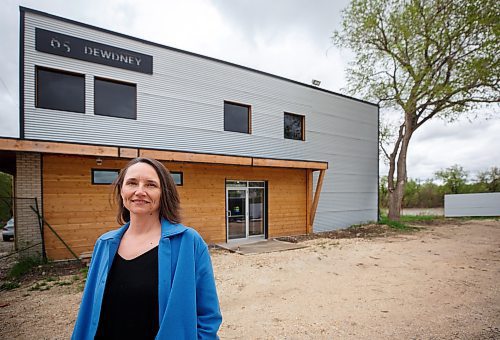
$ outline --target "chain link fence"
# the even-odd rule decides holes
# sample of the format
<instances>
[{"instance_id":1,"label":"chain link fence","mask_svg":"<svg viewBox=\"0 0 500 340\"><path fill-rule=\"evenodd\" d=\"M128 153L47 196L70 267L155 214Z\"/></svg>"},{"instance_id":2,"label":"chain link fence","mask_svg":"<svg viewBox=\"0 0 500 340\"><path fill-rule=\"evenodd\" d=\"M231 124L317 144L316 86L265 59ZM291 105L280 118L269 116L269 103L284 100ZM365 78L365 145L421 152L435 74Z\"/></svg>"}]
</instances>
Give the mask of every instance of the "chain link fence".
<instances>
[{"instance_id":1,"label":"chain link fence","mask_svg":"<svg viewBox=\"0 0 500 340\"><path fill-rule=\"evenodd\" d=\"M38 202L37 198L0 197L0 211L9 213L3 215L11 216L14 222L13 239L14 241L13 246L7 246L5 240L2 245L0 259L12 256L17 254L19 258L34 257L46 260L43 239L43 226ZM7 230L1 232L10 233Z\"/></svg>"}]
</instances>

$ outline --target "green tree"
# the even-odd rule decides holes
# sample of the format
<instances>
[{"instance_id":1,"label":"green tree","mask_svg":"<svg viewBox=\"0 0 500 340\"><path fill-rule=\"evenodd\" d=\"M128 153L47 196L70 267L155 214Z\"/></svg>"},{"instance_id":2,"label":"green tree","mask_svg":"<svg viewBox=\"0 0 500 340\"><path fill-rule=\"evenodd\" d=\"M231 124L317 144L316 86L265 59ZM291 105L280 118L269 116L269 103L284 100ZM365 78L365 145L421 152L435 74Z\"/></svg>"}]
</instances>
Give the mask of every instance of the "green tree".
<instances>
[{"instance_id":1,"label":"green tree","mask_svg":"<svg viewBox=\"0 0 500 340\"><path fill-rule=\"evenodd\" d=\"M408 179L407 184L406 182L405 190L403 198L403 207L406 208L411 208L418 207L419 205L419 196L420 186L418 182L416 180L412 179Z\"/></svg>"},{"instance_id":2,"label":"green tree","mask_svg":"<svg viewBox=\"0 0 500 340\"><path fill-rule=\"evenodd\" d=\"M438 117L452 121L464 113L471 113L476 107L500 102L499 74L500 68L498 49L500 29L500 2L496 0L353 0L343 12L342 30L334 32L332 39L336 45L351 49L355 55L354 60L347 69L348 93L378 102L390 118L381 124L381 142L391 139L391 143L381 143L381 150L389 162L388 180L389 218L393 220L399 219L407 176L407 167L406 163L409 144L414 132L429 120ZM392 129L386 128L390 122L396 122Z\"/></svg>"},{"instance_id":3,"label":"green tree","mask_svg":"<svg viewBox=\"0 0 500 340\"><path fill-rule=\"evenodd\" d=\"M491 192L500 192L500 168L496 167L492 167L490 170L479 172L478 176L477 177L477 182L482 186L486 188L486 191Z\"/></svg>"},{"instance_id":4,"label":"green tree","mask_svg":"<svg viewBox=\"0 0 500 340\"><path fill-rule=\"evenodd\" d=\"M446 193L456 194L463 193L465 188L468 177L468 172L464 170L460 165L454 165L450 167L443 170L440 170L435 173L435 175L438 179L442 180L444 184L445 192Z\"/></svg>"},{"instance_id":5,"label":"green tree","mask_svg":"<svg viewBox=\"0 0 500 340\"><path fill-rule=\"evenodd\" d=\"M387 176L381 176L379 180L379 203L381 208L386 208L388 203L388 200L387 183L388 183Z\"/></svg>"},{"instance_id":6,"label":"green tree","mask_svg":"<svg viewBox=\"0 0 500 340\"><path fill-rule=\"evenodd\" d=\"M6 173L0 172L0 222L8 220L12 215L12 176Z\"/></svg>"},{"instance_id":7,"label":"green tree","mask_svg":"<svg viewBox=\"0 0 500 340\"><path fill-rule=\"evenodd\" d=\"M443 195L440 190L439 186L430 180L428 180L423 184L421 185L419 195L419 203L421 208L442 207L444 204L444 200Z\"/></svg>"}]
</instances>

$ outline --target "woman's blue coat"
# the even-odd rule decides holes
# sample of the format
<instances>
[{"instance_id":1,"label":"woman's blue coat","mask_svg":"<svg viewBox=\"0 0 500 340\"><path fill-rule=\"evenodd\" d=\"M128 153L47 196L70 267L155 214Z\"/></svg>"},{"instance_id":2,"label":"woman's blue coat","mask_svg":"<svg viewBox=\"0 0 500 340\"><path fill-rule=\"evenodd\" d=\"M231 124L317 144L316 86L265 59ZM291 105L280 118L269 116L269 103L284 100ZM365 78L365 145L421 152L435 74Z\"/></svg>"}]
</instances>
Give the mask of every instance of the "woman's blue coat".
<instances>
[{"instance_id":1,"label":"woman's blue coat","mask_svg":"<svg viewBox=\"0 0 500 340\"><path fill-rule=\"evenodd\" d=\"M159 318L160 322L159 329L156 339L217 339L217 332L222 320L216 289L211 261L207 246L199 234L194 230L179 224L173 224L162 218L161 225L162 230L158 250L158 274ZM80 308L73 332L72 339L82 340L94 339L99 321L101 307L107 276L122 237L130 224L127 223L119 229L105 233L97 241L95 245L84 291Z\"/></svg>"}]
</instances>

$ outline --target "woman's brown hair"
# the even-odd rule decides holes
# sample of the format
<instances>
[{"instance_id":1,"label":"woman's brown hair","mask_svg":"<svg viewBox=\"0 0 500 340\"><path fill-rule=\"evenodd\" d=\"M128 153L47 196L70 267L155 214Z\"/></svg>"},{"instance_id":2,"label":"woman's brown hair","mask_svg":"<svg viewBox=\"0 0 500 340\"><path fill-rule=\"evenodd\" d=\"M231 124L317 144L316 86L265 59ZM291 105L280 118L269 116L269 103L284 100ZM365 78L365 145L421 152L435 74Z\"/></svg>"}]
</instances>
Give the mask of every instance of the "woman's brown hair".
<instances>
[{"instance_id":1,"label":"woman's brown hair","mask_svg":"<svg viewBox=\"0 0 500 340\"><path fill-rule=\"evenodd\" d=\"M113 184L114 185L113 190L114 200L118 207L117 220L120 225L130 221L130 211L124 207L123 200L121 196L121 190L127 170L133 165L139 163L144 163L153 167L157 174L160 180L161 191L160 202L160 216L175 224L181 222L180 209L180 201L175 182L167 168L160 162L154 159L141 157L139 157L130 161L120 172Z\"/></svg>"}]
</instances>

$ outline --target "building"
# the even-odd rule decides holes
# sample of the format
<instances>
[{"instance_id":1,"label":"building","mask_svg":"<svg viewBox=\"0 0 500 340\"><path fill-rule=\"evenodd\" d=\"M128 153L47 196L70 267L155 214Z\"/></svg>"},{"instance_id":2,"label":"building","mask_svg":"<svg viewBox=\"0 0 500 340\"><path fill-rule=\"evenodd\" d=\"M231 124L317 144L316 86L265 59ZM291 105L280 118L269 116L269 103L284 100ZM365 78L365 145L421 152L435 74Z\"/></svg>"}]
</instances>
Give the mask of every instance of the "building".
<instances>
[{"instance_id":1,"label":"building","mask_svg":"<svg viewBox=\"0 0 500 340\"><path fill-rule=\"evenodd\" d=\"M319 88L241 66L150 42L26 8L21 7L20 64L20 138L0 138L1 165L3 170L15 174L15 200L36 198L37 209L46 221L42 237L48 257L52 259L72 258L72 254L48 227L52 228L76 255L91 250L98 235L117 226L110 198L110 182L130 159L139 156L152 157L162 161L172 172L177 182L182 202L184 223L197 229L208 243L229 242L330 230L378 219L378 106ZM35 245L42 235L31 206L15 204L17 246Z\"/></svg>"}]
</instances>

